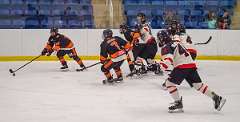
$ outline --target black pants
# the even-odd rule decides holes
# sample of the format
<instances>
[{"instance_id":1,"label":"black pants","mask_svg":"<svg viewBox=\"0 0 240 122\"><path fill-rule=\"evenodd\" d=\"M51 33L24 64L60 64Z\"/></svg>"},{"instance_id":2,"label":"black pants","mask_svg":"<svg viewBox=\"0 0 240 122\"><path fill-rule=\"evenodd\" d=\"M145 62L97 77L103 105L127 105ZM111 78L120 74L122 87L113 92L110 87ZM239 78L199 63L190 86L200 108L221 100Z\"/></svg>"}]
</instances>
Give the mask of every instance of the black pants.
<instances>
[{"instance_id":1,"label":"black pants","mask_svg":"<svg viewBox=\"0 0 240 122\"><path fill-rule=\"evenodd\" d=\"M191 87L193 87L193 85L191 84L196 83L201 83L202 81L198 73L196 68L189 68L185 69L179 68L174 68L170 75L169 76L168 80L173 83L179 85L181 84L184 79L188 82Z\"/></svg>"},{"instance_id":2,"label":"black pants","mask_svg":"<svg viewBox=\"0 0 240 122\"><path fill-rule=\"evenodd\" d=\"M104 64L102 65L101 69L103 72L110 71L111 69L115 69L113 70L118 69L119 69L123 63L124 61L124 60L117 62L113 62L110 60L108 61Z\"/></svg>"},{"instance_id":3,"label":"black pants","mask_svg":"<svg viewBox=\"0 0 240 122\"><path fill-rule=\"evenodd\" d=\"M124 61L124 60L117 62L113 62L110 60L109 60L104 64L102 65L101 70L105 75L107 78L107 79L111 79L112 77L111 73L110 72L111 69L114 69L115 73L116 73L117 77L122 77L122 75L121 68L120 68L122 64Z\"/></svg>"},{"instance_id":4,"label":"black pants","mask_svg":"<svg viewBox=\"0 0 240 122\"><path fill-rule=\"evenodd\" d=\"M75 49L74 47L73 49L69 50L60 50L57 52L57 56L62 64L63 65L67 65L66 60L65 62L64 56L67 54L69 57L74 59L79 65L83 66L82 60L79 58Z\"/></svg>"},{"instance_id":5,"label":"black pants","mask_svg":"<svg viewBox=\"0 0 240 122\"><path fill-rule=\"evenodd\" d=\"M140 44L136 46L133 47L133 51L134 59L136 60L137 57L140 57L146 60L147 59L154 59L154 57L155 57L158 50L157 44L155 43L151 43L149 44Z\"/></svg>"}]
</instances>

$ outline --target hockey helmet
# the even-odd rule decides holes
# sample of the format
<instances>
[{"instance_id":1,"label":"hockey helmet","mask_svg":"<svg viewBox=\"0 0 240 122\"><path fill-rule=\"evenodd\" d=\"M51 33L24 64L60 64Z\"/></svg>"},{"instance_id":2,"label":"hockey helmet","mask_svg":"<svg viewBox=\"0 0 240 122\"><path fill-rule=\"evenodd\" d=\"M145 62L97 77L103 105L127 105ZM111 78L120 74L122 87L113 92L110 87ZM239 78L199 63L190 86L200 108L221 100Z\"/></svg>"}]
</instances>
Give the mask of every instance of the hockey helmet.
<instances>
[{"instance_id":1,"label":"hockey helmet","mask_svg":"<svg viewBox=\"0 0 240 122\"><path fill-rule=\"evenodd\" d=\"M184 25L182 24L180 24L179 27L179 32L182 33L186 33L186 30Z\"/></svg>"},{"instance_id":2,"label":"hockey helmet","mask_svg":"<svg viewBox=\"0 0 240 122\"><path fill-rule=\"evenodd\" d=\"M179 24L177 21L178 20L172 20L171 23L171 28L173 29L177 29L177 28Z\"/></svg>"},{"instance_id":3,"label":"hockey helmet","mask_svg":"<svg viewBox=\"0 0 240 122\"><path fill-rule=\"evenodd\" d=\"M58 28L54 27L50 29L50 33L54 32L57 33L58 33Z\"/></svg>"},{"instance_id":4,"label":"hockey helmet","mask_svg":"<svg viewBox=\"0 0 240 122\"><path fill-rule=\"evenodd\" d=\"M120 33L122 34L128 30L129 30L129 27L125 24L121 24L120 27Z\"/></svg>"},{"instance_id":5,"label":"hockey helmet","mask_svg":"<svg viewBox=\"0 0 240 122\"><path fill-rule=\"evenodd\" d=\"M137 14L137 19L138 23L142 24L146 22L146 15L143 13L141 12Z\"/></svg>"},{"instance_id":6,"label":"hockey helmet","mask_svg":"<svg viewBox=\"0 0 240 122\"><path fill-rule=\"evenodd\" d=\"M104 30L103 31L103 36L102 34L104 40L106 38L111 38L113 34L112 30L110 29L106 29Z\"/></svg>"},{"instance_id":7,"label":"hockey helmet","mask_svg":"<svg viewBox=\"0 0 240 122\"><path fill-rule=\"evenodd\" d=\"M171 41L171 39L167 31L166 30L162 30L158 32L157 35L157 39L159 43L159 47L161 47L165 45L166 44Z\"/></svg>"}]
</instances>

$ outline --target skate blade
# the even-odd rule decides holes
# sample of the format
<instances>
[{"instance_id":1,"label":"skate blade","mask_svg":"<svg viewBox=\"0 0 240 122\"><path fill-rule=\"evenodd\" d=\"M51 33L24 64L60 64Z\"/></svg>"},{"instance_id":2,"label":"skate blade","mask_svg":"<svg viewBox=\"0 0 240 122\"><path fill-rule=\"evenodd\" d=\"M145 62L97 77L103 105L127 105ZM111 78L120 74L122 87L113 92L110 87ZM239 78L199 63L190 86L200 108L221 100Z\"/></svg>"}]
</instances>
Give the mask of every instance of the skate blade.
<instances>
[{"instance_id":1,"label":"skate blade","mask_svg":"<svg viewBox=\"0 0 240 122\"><path fill-rule=\"evenodd\" d=\"M83 69L76 69L77 72L80 72L88 70L85 68L81 68Z\"/></svg>"},{"instance_id":2,"label":"skate blade","mask_svg":"<svg viewBox=\"0 0 240 122\"><path fill-rule=\"evenodd\" d=\"M176 110L170 110L167 112L172 113L183 113L185 111L182 109L178 109Z\"/></svg>"},{"instance_id":3,"label":"skate blade","mask_svg":"<svg viewBox=\"0 0 240 122\"><path fill-rule=\"evenodd\" d=\"M219 111L220 111L226 102L226 99L223 98L221 101L221 102L218 108L216 109Z\"/></svg>"},{"instance_id":4,"label":"skate blade","mask_svg":"<svg viewBox=\"0 0 240 122\"><path fill-rule=\"evenodd\" d=\"M135 79L140 79L144 77L141 75L133 74L135 75L130 76L126 76L126 78Z\"/></svg>"},{"instance_id":5,"label":"skate blade","mask_svg":"<svg viewBox=\"0 0 240 122\"><path fill-rule=\"evenodd\" d=\"M65 72L71 71L68 69L60 69L60 71Z\"/></svg>"},{"instance_id":6,"label":"skate blade","mask_svg":"<svg viewBox=\"0 0 240 122\"><path fill-rule=\"evenodd\" d=\"M123 83L123 80L119 81L115 81L115 83L119 84Z\"/></svg>"},{"instance_id":7,"label":"skate blade","mask_svg":"<svg viewBox=\"0 0 240 122\"><path fill-rule=\"evenodd\" d=\"M112 81L114 82L103 81L103 83L102 81L103 85L107 85L112 86L119 84L122 84L124 82L122 81Z\"/></svg>"},{"instance_id":8,"label":"skate blade","mask_svg":"<svg viewBox=\"0 0 240 122\"><path fill-rule=\"evenodd\" d=\"M115 82L110 82L106 80L104 80L101 82L105 85L113 85L114 83Z\"/></svg>"}]
</instances>

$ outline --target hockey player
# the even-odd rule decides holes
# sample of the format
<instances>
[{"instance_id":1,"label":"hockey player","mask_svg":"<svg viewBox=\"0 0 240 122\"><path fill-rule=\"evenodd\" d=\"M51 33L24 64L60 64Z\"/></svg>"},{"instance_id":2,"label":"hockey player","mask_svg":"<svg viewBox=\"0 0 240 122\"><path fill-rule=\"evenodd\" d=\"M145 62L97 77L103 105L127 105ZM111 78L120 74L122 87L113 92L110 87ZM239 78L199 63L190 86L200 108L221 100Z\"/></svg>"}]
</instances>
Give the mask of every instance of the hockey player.
<instances>
[{"instance_id":1,"label":"hockey player","mask_svg":"<svg viewBox=\"0 0 240 122\"><path fill-rule=\"evenodd\" d=\"M41 54L44 56L45 55L49 56L55 51L57 52L57 56L60 61L62 65L62 67L60 69L64 70L69 68L68 67L67 63L64 58L64 57L67 53L69 57L74 59L80 66L80 67L84 69L85 67L82 61L78 56L73 43L69 38L63 35L58 32L58 28L51 28L50 33L51 34L46 45L44 49L43 49Z\"/></svg>"},{"instance_id":2,"label":"hockey player","mask_svg":"<svg viewBox=\"0 0 240 122\"><path fill-rule=\"evenodd\" d=\"M135 59L133 52L133 49L135 45L138 40L139 37L140 39L140 34L137 32L132 31L127 25L123 24L121 25L120 26L120 33L124 35L125 38L131 47L130 48L128 52L127 53L127 59L129 66L129 70L130 68L131 73L134 72L135 69L136 71L134 63Z\"/></svg>"},{"instance_id":3,"label":"hockey player","mask_svg":"<svg viewBox=\"0 0 240 122\"><path fill-rule=\"evenodd\" d=\"M160 42L165 45L166 45L166 54L167 52L172 61L174 68L166 81L166 85L167 89L174 100L174 104L173 102L168 108L170 113L173 112L183 112L183 108L182 99L179 94L176 85L180 85L184 79L194 88L212 99L214 103L214 108L219 111L220 111L226 101L226 99L218 95L214 92L210 90L208 86L204 83L202 83L202 81L197 71L197 67L196 64L191 57L189 52L187 51L185 47L186 43L162 40L160 40L164 42ZM162 61L167 65L166 61ZM171 37L166 37L169 38Z\"/></svg>"},{"instance_id":4,"label":"hockey player","mask_svg":"<svg viewBox=\"0 0 240 122\"><path fill-rule=\"evenodd\" d=\"M170 33L170 37L174 40L174 35L176 35L176 33L177 33L179 29L178 30L179 24L176 20L172 20L171 23L167 28L167 31L169 35Z\"/></svg>"},{"instance_id":5,"label":"hockey player","mask_svg":"<svg viewBox=\"0 0 240 122\"><path fill-rule=\"evenodd\" d=\"M141 37L140 38L140 33L130 29L127 25L120 25L120 33L124 35L125 38L131 46L131 48L127 53L128 58L127 58L130 70L130 72L127 76L127 77L131 77L135 74L140 75L146 73L147 71L145 67L145 65L144 65L142 60L140 60L140 56L136 62L136 60L138 56L137 55L138 53L136 49L137 49L139 45L139 41ZM142 62L139 62L140 61Z\"/></svg>"},{"instance_id":6,"label":"hockey player","mask_svg":"<svg viewBox=\"0 0 240 122\"><path fill-rule=\"evenodd\" d=\"M185 35L187 34L186 33L185 28L181 27L180 29L179 27L179 31L176 35L180 34L179 35L179 40L173 40L170 38L170 34L168 34L168 31L164 30L158 32L157 35L157 39L159 43L159 47L161 48L161 59L160 65L163 69L164 71L168 71L168 72L172 71L173 67L173 63L170 52L168 51L169 46L168 45L173 43L174 41L177 42L181 42L185 44L186 48L186 49L190 54L193 60L195 60L197 51L194 49L192 44L189 43L191 42L186 42L189 40L185 38L190 36ZM163 89L166 90L167 90L166 86L166 82L165 81L162 85ZM188 84L191 86L192 88L192 84ZM167 43L167 44L164 43L168 42ZM182 28L184 29L181 29Z\"/></svg>"},{"instance_id":7,"label":"hockey player","mask_svg":"<svg viewBox=\"0 0 240 122\"><path fill-rule=\"evenodd\" d=\"M130 46L126 41L119 37L113 37L113 32L111 31L113 30L107 29L103 31L103 41L100 46L100 60L103 65L102 64L101 70L105 75L107 79L102 81L104 84L109 83L120 82L123 80L121 68L120 68L122 64L126 58L126 52L124 51L128 51L130 48ZM110 72L111 69L115 69L114 70L117 76L117 78L113 78L112 74Z\"/></svg>"},{"instance_id":8,"label":"hockey player","mask_svg":"<svg viewBox=\"0 0 240 122\"><path fill-rule=\"evenodd\" d=\"M166 30L161 30L163 31L159 31L157 34L157 36L158 44L161 49L161 59L160 63L161 69L162 67L164 71L172 71L173 67L173 64L172 55L169 50L169 45L173 43L173 42L168 33Z\"/></svg>"},{"instance_id":9,"label":"hockey player","mask_svg":"<svg viewBox=\"0 0 240 122\"><path fill-rule=\"evenodd\" d=\"M161 73L160 68L158 64L154 59L155 56L157 52L158 48L157 49L157 44L154 37L153 36L151 32L151 28L149 24L146 19L146 17L144 13L138 13L137 15L137 19L138 25L137 23L135 31L139 33L140 33L140 35L141 39L138 39L137 47L136 45L133 50L133 51L136 56L136 63L142 62L141 59L141 58L145 60L146 61L148 66L147 65L147 70L152 71L156 74L160 74Z\"/></svg>"},{"instance_id":10,"label":"hockey player","mask_svg":"<svg viewBox=\"0 0 240 122\"><path fill-rule=\"evenodd\" d=\"M183 25L179 23L175 20L173 20L170 27L167 30L170 35L171 39L175 41L186 43L186 47L187 49L190 53L194 61L196 59L197 55L197 50L196 50L194 45L192 43L191 37L186 33L186 29L185 29L184 25Z\"/></svg>"}]
</instances>

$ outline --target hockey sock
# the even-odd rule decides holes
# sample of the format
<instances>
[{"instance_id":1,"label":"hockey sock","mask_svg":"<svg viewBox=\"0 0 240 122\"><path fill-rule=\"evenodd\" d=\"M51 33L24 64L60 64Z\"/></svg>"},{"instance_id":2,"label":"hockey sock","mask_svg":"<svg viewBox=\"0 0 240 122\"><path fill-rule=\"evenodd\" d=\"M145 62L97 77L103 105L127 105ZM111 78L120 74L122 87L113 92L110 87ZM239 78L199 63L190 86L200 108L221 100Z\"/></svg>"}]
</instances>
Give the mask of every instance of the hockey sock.
<instances>
[{"instance_id":1,"label":"hockey sock","mask_svg":"<svg viewBox=\"0 0 240 122\"><path fill-rule=\"evenodd\" d=\"M82 68L84 66L82 60L77 56L73 56L73 58Z\"/></svg>"},{"instance_id":2,"label":"hockey sock","mask_svg":"<svg viewBox=\"0 0 240 122\"><path fill-rule=\"evenodd\" d=\"M61 63L63 66L67 66L67 63L63 57L59 57L59 59Z\"/></svg>"},{"instance_id":3,"label":"hockey sock","mask_svg":"<svg viewBox=\"0 0 240 122\"><path fill-rule=\"evenodd\" d=\"M199 91L204 94L211 98L213 98L214 95L212 91L210 90L209 89L207 85L203 83L193 83L193 87L198 91Z\"/></svg>"},{"instance_id":4,"label":"hockey sock","mask_svg":"<svg viewBox=\"0 0 240 122\"><path fill-rule=\"evenodd\" d=\"M108 80L113 78L112 77L112 76L110 72L108 71L109 72L104 72L104 74Z\"/></svg>"},{"instance_id":5,"label":"hockey sock","mask_svg":"<svg viewBox=\"0 0 240 122\"><path fill-rule=\"evenodd\" d=\"M178 101L182 99L180 98L178 90L175 84L167 80L166 83L166 85L167 89L174 100L174 101Z\"/></svg>"},{"instance_id":6,"label":"hockey sock","mask_svg":"<svg viewBox=\"0 0 240 122\"><path fill-rule=\"evenodd\" d=\"M114 69L115 72L118 78L121 77L122 77L122 73L120 68L116 68L118 69Z\"/></svg>"}]
</instances>

